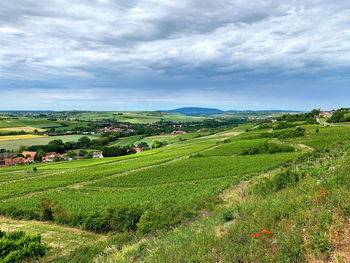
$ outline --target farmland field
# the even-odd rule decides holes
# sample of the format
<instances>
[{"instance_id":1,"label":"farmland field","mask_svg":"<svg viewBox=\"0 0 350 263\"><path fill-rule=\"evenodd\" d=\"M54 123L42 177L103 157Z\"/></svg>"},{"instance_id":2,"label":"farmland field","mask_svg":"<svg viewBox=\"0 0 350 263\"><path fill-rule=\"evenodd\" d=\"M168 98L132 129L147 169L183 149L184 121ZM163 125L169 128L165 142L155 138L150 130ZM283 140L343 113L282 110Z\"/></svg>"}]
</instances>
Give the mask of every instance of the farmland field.
<instances>
[{"instance_id":1,"label":"farmland field","mask_svg":"<svg viewBox=\"0 0 350 263\"><path fill-rule=\"evenodd\" d=\"M48 144L50 141L58 139L64 141L62 142L74 141L78 141L81 137L85 136L83 135L76 135L54 136L50 136L52 137L44 136L33 135L29 134L31 135L24 135L4 136L0 136L0 149L2 148L8 150L16 150L20 148L20 146L25 145L23 146L39 145ZM99 137L96 135L88 135L89 139L95 139Z\"/></svg>"},{"instance_id":2,"label":"farmland field","mask_svg":"<svg viewBox=\"0 0 350 263\"><path fill-rule=\"evenodd\" d=\"M18 131L31 132L33 132L35 130L40 131L38 132L44 131L46 130L38 128L27 126L23 127L18 127L4 128L0 128L0 132Z\"/></svg>"},{"instance_id":3,"label":"farmland field","mask_svg":"<svg viewBox=\"0 0 350 263\"><path fill-rule=\"evenodd\" d=\"M106 111L102 112L91 112L88 111L76 113L73 117L77 119L84 120L94 121L106 119L114 119L121 122L138 123L154 123L162 120L167 121L177 122L198 121L202 121L206 118L184 116L180 115L176 115L158 112L133 111L131 112L124 111L116 112L110 112Z\"/></svg>"},{"instance_id":4,"label":"farmland field","mask_svg":"<svg viewBox=\"0 0 350 263\"><path fill-rule=\"evenodd\" d=\"M259 138L266 130L245 131L246 125L216 134L206 132L172 136L166 135L147 137L143 139L153 140L165 138L176 143L137 154L99 159L90 159L77 161L27 165L16 167L7 167L0 170L0 215L5 216L1 221L11 226L9 217L24 220L41 220L40 211L42 200L53 200L63 212L51 218L52 228L63 229L67 226L103 233L110 231L107 221L113 211L125 211L127 219L136 215L142 223L145 217L150 217L159 206L168 206L170 201L175 206L185 210L191 208L190 215L212 201L205 201L242 182L273 171L278 168L288 167L302 155L312 150L297 146L301 143L317 149L323 140L329 147L338 146L338 140L350 141L349 127L322 127L318 125L305 125L306 131L304 136L296 138ZM292 152L268 154L242 155L242 151L263 144L268 141L276 144L293 145L296 149ZM125 145L143 140L140 136L131 136L118 141L119 145L124 141ZM89 239L92 245L102 237L94 233ZM44 236L48 242L55 244L56 241ZM12 221L13 228L18 229L16 221ZM33 231L25 222L23 228ZM42 228L44 234L48 229ZM179 137L185 139L180 142Z\"/></svg>"},{"instance_id":5,"label":"farmland field","mask_svg":"<svg viewBox=\"0 0 350 263\"><path fill-rule=\"evenodd\" d=\"M61 124L57 122L53 121L49 121L44 119L24 118L18 118L20 119L8 120L0 120L0 128L4 128L21 127L27 127L27 126L35 128L42 128L57 127L61 126Z\"/></svg>"},{"instance_id":6,"label":"farmland field","mask_svg":"<svg viewBox=\"0 0 350 263\"><path fill-rule=\"evenodd\" d=\"M25 140L32 139L45 138L45 136L35 135L30 134L26 135L16 135L4 136L0 136L0 142L5 141L10 141Z\"/></svg>"},{"instance_id":7,"label":"farmland field","mask_svg":"<svg viewBox=\"0 0 350 263\"><path fill-rule=\"evenodd\" d=\"M81 208L85 211L89 211L89 207L82 208L82 203L97 199L93 209L103 210L105 206L99 201L108 199L109 194L121 197L118 199L107 201L112 205L122 200L127 206L141 201L134 198L144 195L148 197L144 200L151 200L150 196L155 194L164 196L162 200L169 195L159 194L165 191L174 196L176 192L180 193L178 199L191 200L196 197L208 195L223 189L232 183L238 182L243 177L266 171L274 168L292 160L299 153L289 153L274 155L262 155L251 157L246 156L228 157L210 157L186 158L190 155L200 152L209 152L227 135L238 135L234 133L225 133L212 137L194 139L134 155L94 160L87 160L64 163L57 163L46 165L36 165L38 172L34 175L27 172L26 166L21 169L4 171L3 180L4 184L0 185L0 199L7 200L0 209L3 213L7 213L9 208L14 205L30 217L35 213L38 200L46 196L46 192L58 200L63 200L70 195L76 195L84 191L80 198ZM185 188L186 181L199 187L195 195L188 195ZM73 207L68 207L69 202L64 201L69 211L74 212ZM28 194L32 196L25 199L16 198ZM165 136L155 136L149 139L158 139ZM109 190L95 190L108 186ZM245 141L241 147L251 145ZM217 185L217 189L213 192L213 185ZM65 136L73 140L73 136ZM220 166L213 165L219 162ZM161 200L157 196L155 200Z\"/></svg>"}]
</instances>

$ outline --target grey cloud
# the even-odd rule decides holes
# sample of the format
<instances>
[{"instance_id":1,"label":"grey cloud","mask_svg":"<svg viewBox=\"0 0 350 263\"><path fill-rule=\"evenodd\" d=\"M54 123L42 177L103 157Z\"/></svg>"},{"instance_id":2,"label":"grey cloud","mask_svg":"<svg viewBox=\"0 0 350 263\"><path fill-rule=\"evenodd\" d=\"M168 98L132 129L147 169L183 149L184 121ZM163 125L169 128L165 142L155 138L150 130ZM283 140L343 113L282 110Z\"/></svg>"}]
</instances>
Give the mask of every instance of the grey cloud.
<instances>
[{"instance_id":1,"label":"grey cloud","mask_svg":"<svg viewBox=\"0 0 350 263\"><path fill-rule=\"evenodd\" d=\"M317 0L300 0L286 1L269 0L249 2L243 0L205 1L198 0L190 1L165 1L146 0L122 1L102 0L98 1L58 0L49 2L41 0L31 1L13 0L0 2L0 78L7 78L11 75L37 79L47 75L76 76L83 78L95 76L94 69L112 71L121 74L145 73L154 75L183 74L187 71L206 74L206 69L211 68L213 73L234 73L243 69L255 72L269 72L277 69L283 72L298 72L306 69L310 71L350 66L350 32L348 28L350 21L350 4L343 1Z\"/></svg>"}]
</instances>

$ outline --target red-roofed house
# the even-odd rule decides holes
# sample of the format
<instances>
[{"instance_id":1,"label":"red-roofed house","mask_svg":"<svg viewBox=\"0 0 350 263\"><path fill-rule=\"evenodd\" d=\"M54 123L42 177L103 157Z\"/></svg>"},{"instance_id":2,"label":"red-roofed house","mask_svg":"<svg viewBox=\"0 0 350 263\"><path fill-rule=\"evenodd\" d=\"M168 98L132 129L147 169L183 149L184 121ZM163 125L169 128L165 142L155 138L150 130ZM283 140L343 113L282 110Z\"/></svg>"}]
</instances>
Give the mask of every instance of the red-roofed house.
<instances>
[{"instance_id":1,"label":"red-roofed house","mask_svg":"<svg viewBox=\"0 0 350 263\"><path fill-rule=\"evenodd\" d=\"M135 147L136 153L138 153L142 152L142 148L137 147L136 149Z\"/></svg>"},{"instance_id":2,"label":"red-roofed house","mask_svg":"<svg viewBox=\"0 0 350 263\"><path fill-rule=\"evenodd\" d=\"M8 158L4 159L5 163L5 166L9 166L21 164L28 163L29 161L29 160L23 157L17 157L15 158Z\"/></svg>"},{"instance_id":3,"label":"red-roofed house","mask_svg":"<svg viewBox=\"0 0 350 263\"><path fill-rule=\"evenodd\" d=\"M22 155L26 158L31 162L34 162L34 159L37 153L38 152L28 151L24 151L23 150Z\"/></svg>"},{"instance_id":4,"label":"red-roofed house","mask_svg":"<svg viewBox=\"0 0 350 263\"><path fill-rule=\"evenodd\" d=\"M45 162L52 162L53 160L57 160L62 157L62 155L58 153L54 152L47 152L45 157L42 157L42 161Z\"/></svg>"},{"instance_id":5,"label":"red-roofed house","mask_svg":"<svg viewBox=\"0 0 350 263\"><path fill-rule=\"evenodd\" d=\"M186 134L186 131L173 131L172 134Z\"/></svg>"}]
</instances>

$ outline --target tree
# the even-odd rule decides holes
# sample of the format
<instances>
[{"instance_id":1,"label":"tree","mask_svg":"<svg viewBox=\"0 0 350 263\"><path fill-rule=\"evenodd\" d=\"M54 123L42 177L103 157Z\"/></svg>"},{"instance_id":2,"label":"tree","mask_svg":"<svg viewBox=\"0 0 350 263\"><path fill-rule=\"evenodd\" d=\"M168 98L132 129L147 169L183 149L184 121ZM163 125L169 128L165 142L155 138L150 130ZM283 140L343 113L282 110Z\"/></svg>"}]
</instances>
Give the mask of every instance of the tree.
<instances>
[{"instance_id":1,"label":"tree","mask_svg":"<svg viewBox=\"0 0 350 263\"><path fill-rule=\"evenodd\" d=\"M142 142L138 144L137 147L141 148L145 150L149 149L149 145L145 142Z\"/></svg>"},{"instance_id":2,"label":"tree","mask_svg":"<svg viewBox=\"0 0 350 263\"><path fill-rule=\"evenodd\" d=\"M322 112L321 111L317 109L313 109L311 112L311 113L313 117L320 116L318 115Z\"/></svg>"},{"instance_id":3,"label":"tree","mask_svg":"<svg viewBox=\"0 0 350 263\"><path fill-rule=\"evenodd\" d=\"M76 153L73 151L69 151L67 154L67 156L72 158L76 156Z\"/></svg>"},{"instance_id":4,"label":"tree","mask_svg":"<svg viewBox=\"0 0 350 263\"><path fill-rule=\"evenodd\" d=\"M84 137L81 137L78 141L82 148L83 147L87 147L89 146L91 141L87 136L82 136Z\"/></svg>"},{"instance_id":5,"label":"tree","mask_svg":"<svg viewBox=\"0 0 350 263\"><path fill-rule=\"evenodd\" d=\"M81 157L85 156L87 152L84 150L80 150L78 154L80 157Z\"/></svg>"},{"instance_id":6,"label":"tree","mask_svg":"<svg viewBox=\"0 0 350 263\"><path fill-rule=\"evenodd\" d=\"M36 154L34 159L36 160L34 161L41 162L42 160L42 158L46 156L46 153L45 152L41 150L42 151L40 151Z\"/></svg>"},{"instance_id":7,"label":"tree","mask_svg":"<svg viewBox=\"0 0 350 263\"><path fill-rule=\"evenodd\" d=\"M154 141L152 147L153 148L158 148L163 146L163 143L160 141Z\"/></svg>"}]
</instances>

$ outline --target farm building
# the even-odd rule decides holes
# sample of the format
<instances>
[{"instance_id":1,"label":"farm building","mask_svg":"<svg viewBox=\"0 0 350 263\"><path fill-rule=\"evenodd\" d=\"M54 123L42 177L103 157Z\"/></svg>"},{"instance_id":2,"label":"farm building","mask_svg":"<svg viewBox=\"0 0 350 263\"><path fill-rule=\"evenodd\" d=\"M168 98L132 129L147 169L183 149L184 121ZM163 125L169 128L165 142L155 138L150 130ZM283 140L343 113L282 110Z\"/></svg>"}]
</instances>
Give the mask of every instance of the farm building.
<instances>
[{"instance_id":1,"label":"farm building","mask_svg":"<svg viewBox=\"0 0 350 263\"><path fill-rule=\"evenodd\" d=\"M103 158L103 156L102 152L93 152L93 158Z\"/></svg>"},{"instance_id":2,"label":"farm building","mask_svg":"<svg viewBox=\"0 0 350 263\"><path fill-rule=\"evenodd\" d=\"M55 160L57 160L62 157L62 155L58 153L54 152L48 152L47 151L46 156L42 157L42 161L45 162L51 162Z\"/></svg>"},{"instance_id":3,"label":"farm building","mask_svg":"<svg viewBox=\"0 0 350 263\"><path fill-rule=\"evenodd\" d=\"M324 111L320 113L319 116L322 117L332 117L335 111Z\"/></svg>"},{"instance_id":4,"label":"farm building","mask_svg":"<svg viewBox=\"0 0 350 263\"><path fill-rule=\"evenodd\" d=\"M173 131L172 134L186 134L186 131Z\"/></svg>"},{"instance_id":5,"label":"farm building","mask_svg":"<svg viewBox=\"0 0 350 263\"><path fill-rule=\"evenodd\" d=\"M135 147L136 153L138 153L142 152L142 148L137 147L136 149Z\"/></svg>"}]
</instances>

